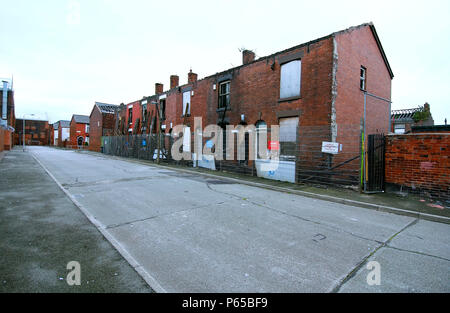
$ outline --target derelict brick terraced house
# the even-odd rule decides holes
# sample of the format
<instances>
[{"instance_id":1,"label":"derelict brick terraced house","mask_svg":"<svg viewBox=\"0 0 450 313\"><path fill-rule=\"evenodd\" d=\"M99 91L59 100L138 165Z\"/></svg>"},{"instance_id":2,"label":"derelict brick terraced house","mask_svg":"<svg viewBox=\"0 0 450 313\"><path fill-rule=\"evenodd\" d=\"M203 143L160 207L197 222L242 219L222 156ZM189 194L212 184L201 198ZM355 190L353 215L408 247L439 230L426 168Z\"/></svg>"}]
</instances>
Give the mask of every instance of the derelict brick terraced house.
<instances>
[{"instance_id":1,"label":"derelict brick terraced house","mask_svg":"<svg viewBox=\"0 0 450 313\"><path fill-rule=\"evenodd\" d=\"M89 136L89 150L94 151L101 152L101 144L102 136L109 136L114 134L115 122L116 118L115 117L119 107L118 105L108 104L107 103L95 102L94 106L89 117L89 123L90 127Z\"/></svg>"},{"instance_id":2,"label":"derelict brick terraced house","mask_svg":"<svg viewBox=\"0 0 450 313\"><path fill-rule=\"evenodd\" d=\"M210 124L229 125L252 125L269 128L273 125L280 125L280 141L272 147L281 151L281 161L278 170L263 174L253 161L237 162L245 168L256 167L259 176L293 182L307 179L315 173L307 173L314 167L332 169L349 167L352 173L352 181L358 182L360 161L353 157L360 155L361 123L364 116L364 93L368 92L380 98L367 98L366 113L366 134L387 133L390 127L391 80L394 76L373 23L366 23L316 39L256 60L253 51L243 50L243 65L198 80L192 69L188 74L188 83L180 86L178 76L173 74L170 78L170 89L164 92L162 84L155 84L155 95L127 104L119 115L122 119L122 134L148 133L159 122L152 120L151 116L155 117L155 101L164 111L162 131L169 134L175 125L184 124L188 132L193 133L194 117L201 117L203 127ZM332 156L321 151L323 141L337 143L338 150ZM236 161L221 161L216 167L225 168Z\"/></svg>"}]
</instances>

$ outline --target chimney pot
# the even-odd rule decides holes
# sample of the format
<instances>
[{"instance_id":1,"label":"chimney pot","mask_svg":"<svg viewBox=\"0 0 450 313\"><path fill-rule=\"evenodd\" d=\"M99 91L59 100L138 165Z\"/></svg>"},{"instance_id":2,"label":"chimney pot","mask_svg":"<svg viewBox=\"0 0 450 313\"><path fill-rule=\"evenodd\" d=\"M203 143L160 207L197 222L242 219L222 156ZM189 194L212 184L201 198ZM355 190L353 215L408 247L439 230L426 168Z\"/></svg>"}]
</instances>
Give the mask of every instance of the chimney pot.
<instances>
[{"instance_id":1,"label":"chimney pot","mask_svg":"<svg viewBox=\"0 0 450 313\"><path fill-rule=\"evenodd\" d=\"M155 83L155 94L159 94L163 93L163 84L159 83Z\"/></svg>"}]
</instances>

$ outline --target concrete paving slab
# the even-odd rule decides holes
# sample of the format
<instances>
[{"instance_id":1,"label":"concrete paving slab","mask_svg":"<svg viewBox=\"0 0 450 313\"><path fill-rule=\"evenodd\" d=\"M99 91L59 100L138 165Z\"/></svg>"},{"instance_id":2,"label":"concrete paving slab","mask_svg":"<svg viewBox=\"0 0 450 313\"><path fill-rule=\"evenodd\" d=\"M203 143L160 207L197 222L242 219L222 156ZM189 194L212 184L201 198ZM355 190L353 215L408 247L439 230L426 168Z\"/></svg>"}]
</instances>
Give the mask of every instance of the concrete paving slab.
<instances>
[{"instance_id":1,"label":"concrete paving slab","mask_svg":"<svg viewBox=\"0 0 450 313\"><path fill-rule=\"evenodd\" d=\"M389 248L382 248L367 261L377 261L380 265L380 285L369 285L367 282L367 275L371 272L364 266L360 269L355 276L341 287L340 292L346 293L350 292L363 293L385 293L389 292L404 293L418 293L429 292L446 293L450 292L450 262L434 257L407 252Z\"/></svg>"},{"instance_id":2,"label":"concrete paving slab","mask_svg":"<svg viewBox=\"0 0 450 313\"><path fill-rule=\"evenodd\" d=\"M276 208L277 211L302 218L321 225L333 229L351 233L363 237L378 241L383 242L389 239L395 231L401 229L410 223L414 218L382 212L373 211L358 207L345 205L317 199L313 199L295 195L268 190L263 192L259 188L248 186L244 188L240 185L235 185L213 186L209 187L217 192L235 196L239 198L245 199L249 202L272 208Z\"/></svg>"},{"instance_id":3,"label":"concrete paving slab","mask_svg":"<svg viewBox=\"0 0 450 313\"><path fill-rule=\"evenodd\" d=\"M164 288L170 292L328 292L337 284L344 274L350 271L378 245L376 242L341 233L282 214L277 214L265 208L249 204L244 201L231 200L226 203L210 207L178 212L153 219L109 229L110 233L145 267L149 269Z\"/></svg>"},{"instance_id":4,"label":"concrete paving slab","mask_svg":"<svg viewBox=\"0 0 450 313\"><path fill-rule=\"evenodd\" d=\"M435 256L450 260L450 225L421 220L419 221L395 237L389 244L389 246Z\"/></svg>"}]
</instances>

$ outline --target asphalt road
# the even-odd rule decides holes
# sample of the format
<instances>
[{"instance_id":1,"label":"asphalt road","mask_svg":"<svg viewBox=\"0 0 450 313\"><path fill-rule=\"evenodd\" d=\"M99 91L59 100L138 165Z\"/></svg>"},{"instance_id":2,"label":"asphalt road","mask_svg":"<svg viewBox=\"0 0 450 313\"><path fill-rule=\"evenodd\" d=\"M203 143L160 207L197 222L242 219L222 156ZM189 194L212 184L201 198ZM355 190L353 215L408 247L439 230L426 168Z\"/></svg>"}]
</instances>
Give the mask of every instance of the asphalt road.
<instances>
[{"instance_id":1,"label":"asphalt road","mask_svg":"<svg viewBox=\"0 0 450 313\"><path fill-rule=\"evenodd\" d=\"M151 166L105 156L43 147L28 147L30 151L73 200L128 259L155 291L180 292L450 292L450 225L420 220L413 218L237 184L195 174L187 174L163 167ZM365 266L373 260L379 263L379 284L369 285L366 278L375 272Z\"/></svg>"}]
</instances>

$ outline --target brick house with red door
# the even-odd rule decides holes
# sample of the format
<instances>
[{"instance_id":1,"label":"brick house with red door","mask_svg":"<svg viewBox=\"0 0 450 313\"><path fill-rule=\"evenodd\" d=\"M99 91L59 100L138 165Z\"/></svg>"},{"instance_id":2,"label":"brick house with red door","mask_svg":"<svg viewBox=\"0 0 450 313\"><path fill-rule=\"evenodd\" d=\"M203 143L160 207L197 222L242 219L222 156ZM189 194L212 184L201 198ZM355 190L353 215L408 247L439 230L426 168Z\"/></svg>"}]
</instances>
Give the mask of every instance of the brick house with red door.
<instances>
[{"instance_id":1,"label":"brick house with red door","mask_svg":"<svg viewBox=\"0 0 450 313\"><path fill-rule=\"evenodd\" d=\"M74 114L70 122L70 144L69 142L70 147L74 149L90 145L89 144L89 132L90 124L89 116L81 115Z\"/></svg>"}]
</instances>

